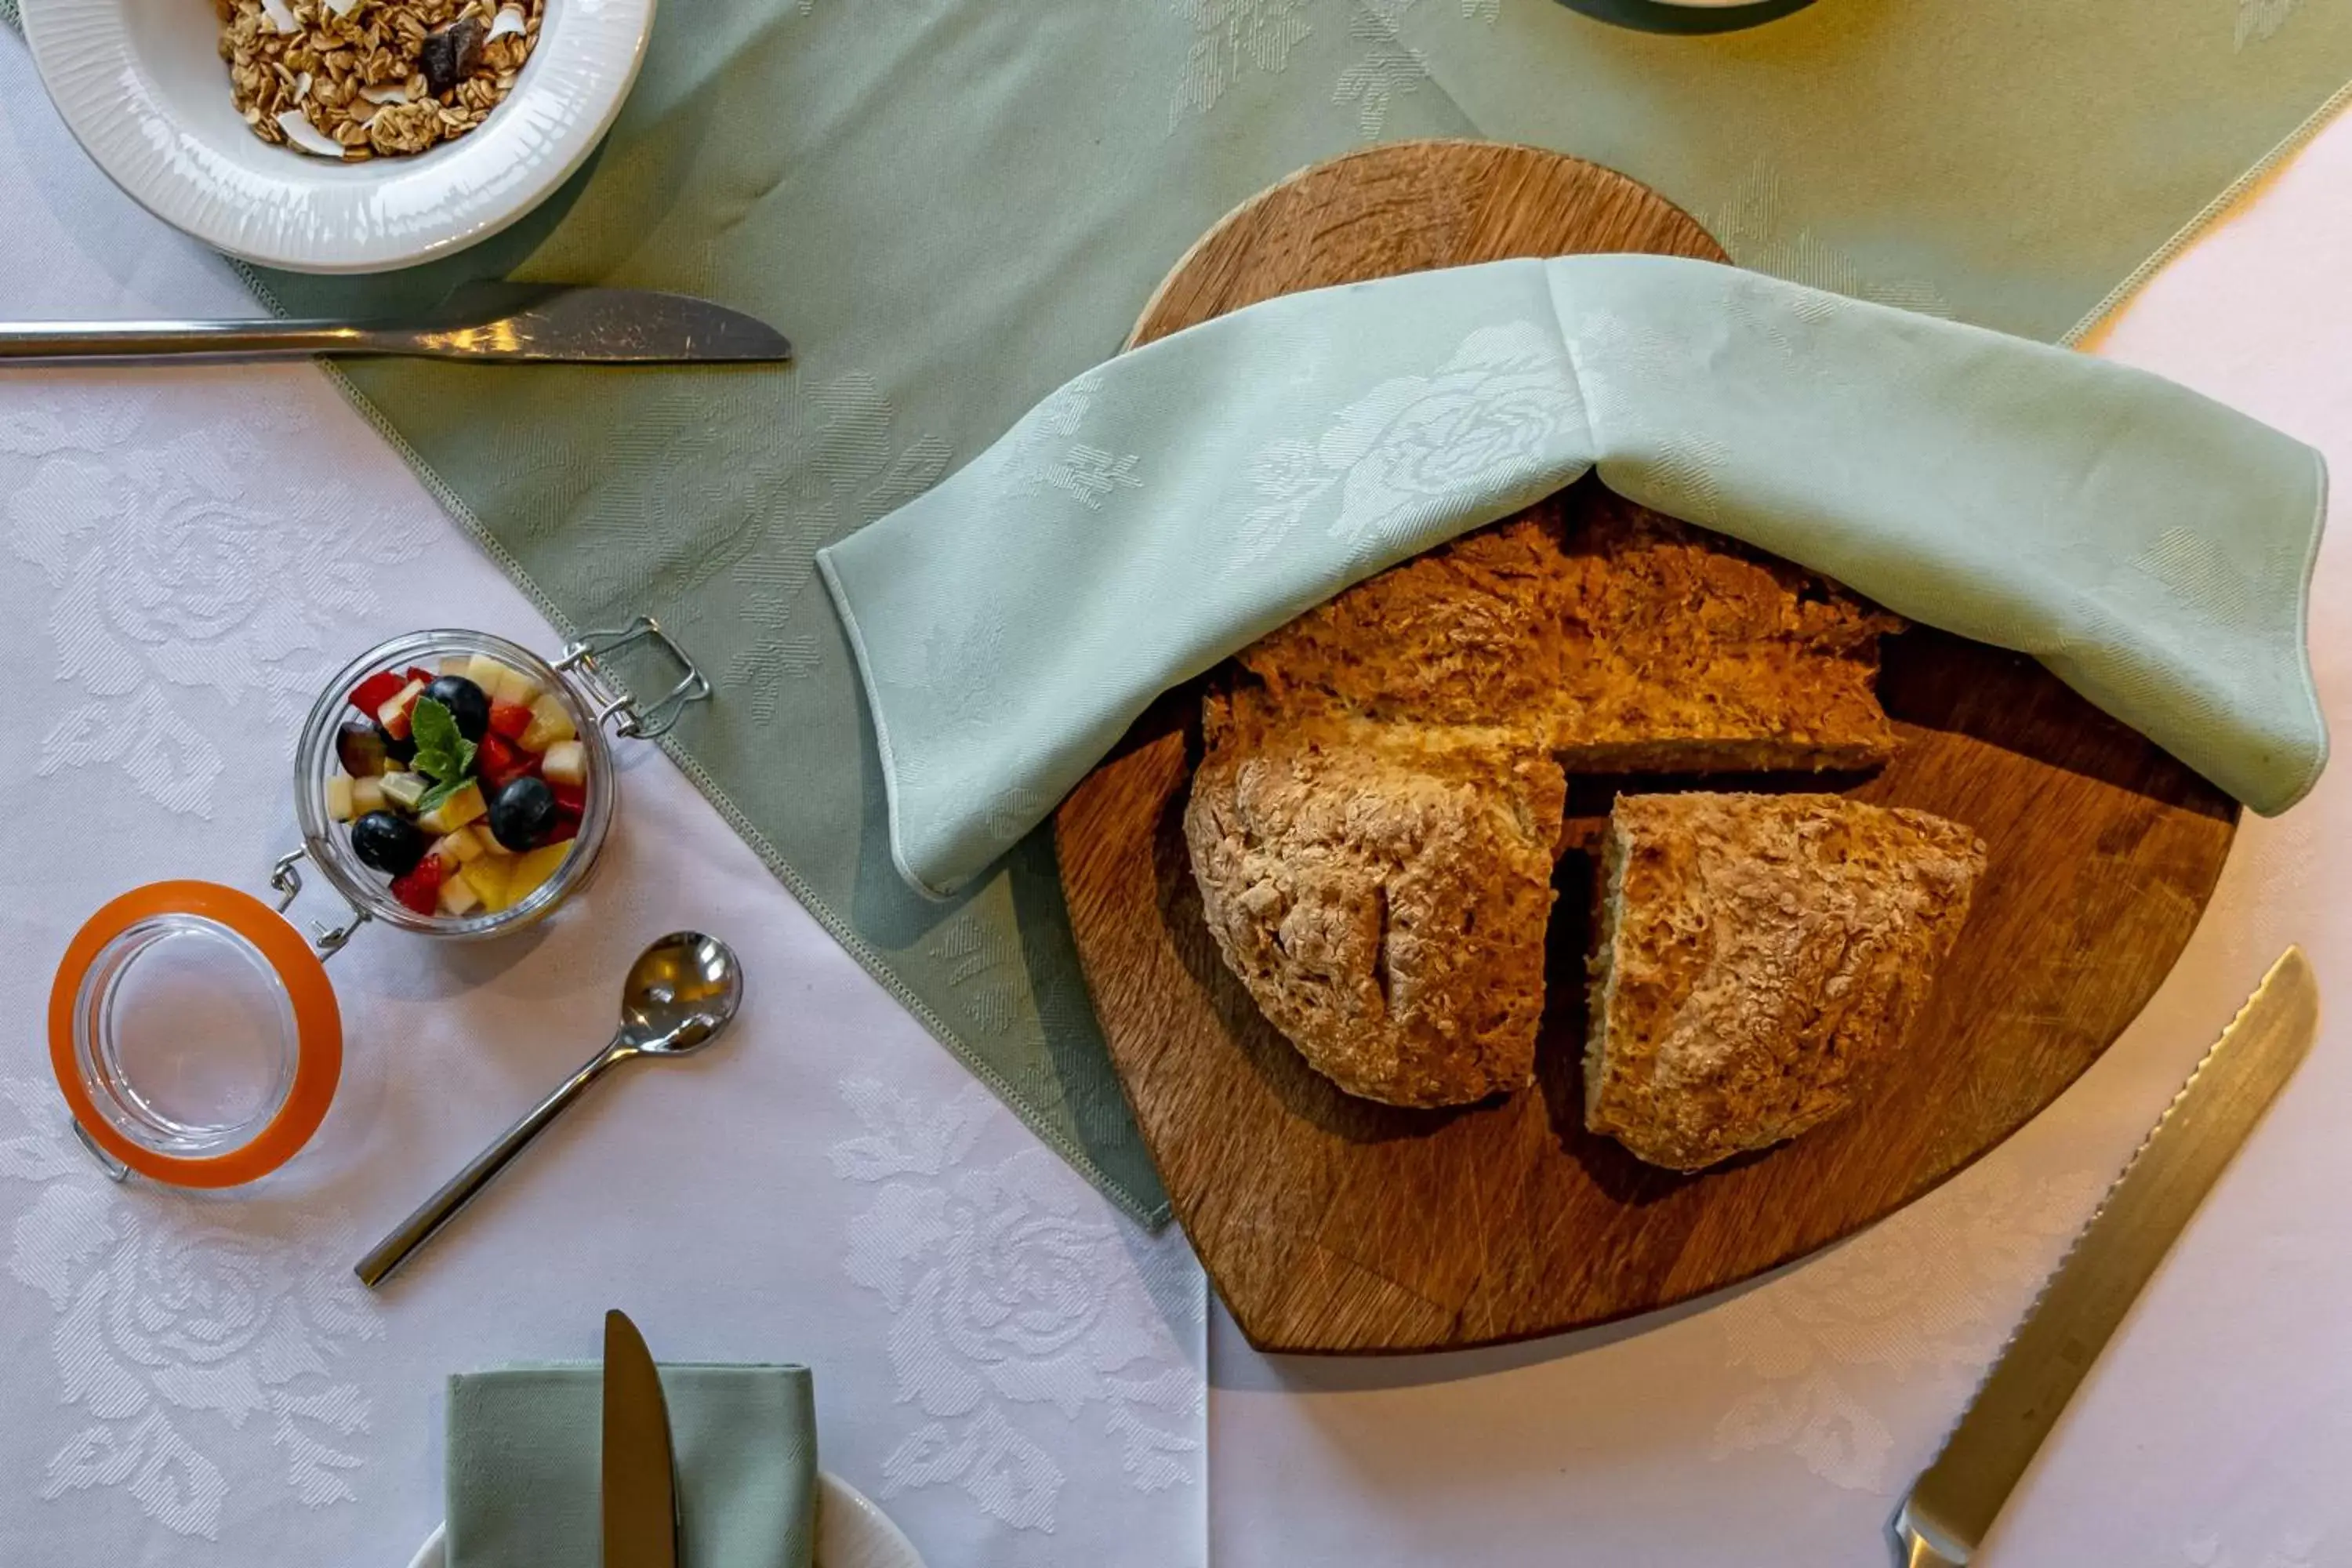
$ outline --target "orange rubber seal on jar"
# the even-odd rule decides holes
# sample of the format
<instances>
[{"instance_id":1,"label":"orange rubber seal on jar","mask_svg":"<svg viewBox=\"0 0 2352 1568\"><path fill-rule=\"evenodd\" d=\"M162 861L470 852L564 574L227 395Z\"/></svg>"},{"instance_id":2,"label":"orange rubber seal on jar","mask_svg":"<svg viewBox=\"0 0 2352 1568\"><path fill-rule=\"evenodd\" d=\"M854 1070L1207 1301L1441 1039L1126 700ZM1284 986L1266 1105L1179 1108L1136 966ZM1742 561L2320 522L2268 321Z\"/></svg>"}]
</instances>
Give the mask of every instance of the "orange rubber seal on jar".
<instances>
[{"instance_id":1,"label":"orange rubber seal on jar","mask_svg":"<svg viewBox=\"0 0 2352 1568\"><path fill-rule=\"evenodd\" d=\"M53 984L47 1019L53 1072L74 1117L92 1142L128 1168L160 1182L182 1187L219 1188L247 1184L277 1169L301 1149L317 1131L336 1091L342 1060L342 1033L339 1005L320 959L299 931L268 905L242 890L194 879L157 882L120 896L96 911L70 942ZM81 987L97 959L116 939L139 923L176 913L211 920L243 939L262 955L286 990L295 1024L297 1058L293 1079L282 1104L261 1131L247 1143L223 1153L195 1157L163 1154L127 1139L100 1114L83 1079L76 1047L76 1016Z\"/></svg>"}]
</instances>

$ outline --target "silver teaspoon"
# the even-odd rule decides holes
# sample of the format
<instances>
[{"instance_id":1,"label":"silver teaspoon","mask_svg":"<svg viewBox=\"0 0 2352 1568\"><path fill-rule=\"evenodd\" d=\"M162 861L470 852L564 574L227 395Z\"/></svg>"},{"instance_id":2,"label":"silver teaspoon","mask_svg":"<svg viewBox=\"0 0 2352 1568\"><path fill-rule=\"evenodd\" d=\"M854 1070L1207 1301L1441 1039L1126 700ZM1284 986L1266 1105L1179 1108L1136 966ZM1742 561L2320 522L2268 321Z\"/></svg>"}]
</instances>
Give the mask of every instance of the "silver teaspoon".
<instances>
[{"instance_id":1,"label":"silver teaspoon","mask_svg":"<svg viewBox=\"0 0 2352 1568\"><path fill-rule=\"evenodd\" d=\"M614 1066L638 1057L677 1057L690 1054L709 1043L732 1020L740 1005L743 984L739 961L725 942L697 931L680 931L660 938L643 952L629 971L622 1000L620 1028L605 1047L434 1194L359 1262L354 1273L370 1289L378 1286L487 1186L529 1143L590 1086Z\"/></svg>"}]
</instances>

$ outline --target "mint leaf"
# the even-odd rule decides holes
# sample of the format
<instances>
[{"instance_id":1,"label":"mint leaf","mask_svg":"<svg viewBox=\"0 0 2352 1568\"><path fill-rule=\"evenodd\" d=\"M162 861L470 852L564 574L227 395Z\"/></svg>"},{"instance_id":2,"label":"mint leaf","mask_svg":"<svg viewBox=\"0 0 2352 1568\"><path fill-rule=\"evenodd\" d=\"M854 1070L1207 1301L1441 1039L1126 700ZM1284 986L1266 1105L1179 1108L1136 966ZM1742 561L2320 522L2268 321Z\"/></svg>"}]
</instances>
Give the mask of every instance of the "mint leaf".
<instances>
[{"instance_id":1,"label":"mint leaf","mask_svg":"<svg viewBox=\"0 0 2352 1568\"><path fill-rule=\"evenodd\" d=\"M445 705L433 700L419 700L415 705L410 721L416 751L411 766L452 790L471 775L477 750L475 743L464 740L453 716Z\"/></svg>"},{"instance_id":2,"label":"mint leaf","mask_svg":"<svg viewBox=\"0 0 2352 1568\"><path fill-rule=\"evenodd\" d=\"M415 813L420 816L431 812L462 791L472 780L461 778L436 784L427 790L418 802Z\"/></svg>"}]
</instances>

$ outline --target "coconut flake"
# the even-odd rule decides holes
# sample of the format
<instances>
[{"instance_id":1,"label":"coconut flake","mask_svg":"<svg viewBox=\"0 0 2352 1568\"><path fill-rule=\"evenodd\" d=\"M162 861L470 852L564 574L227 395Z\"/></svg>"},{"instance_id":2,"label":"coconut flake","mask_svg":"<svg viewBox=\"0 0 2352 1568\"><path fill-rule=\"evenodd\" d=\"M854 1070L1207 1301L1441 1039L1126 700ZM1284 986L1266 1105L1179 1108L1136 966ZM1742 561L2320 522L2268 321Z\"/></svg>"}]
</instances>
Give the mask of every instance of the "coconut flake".
<instances>
[{"instance_id":1,"label":"coconut flake","mask_svg":"<svg viewBox=\"0 0 2352 1568\"><path fill-rule=\"evenodd\" d=\"M325 7L330 14L338 18L345 17L360 4L362 0L325 0Z\"/></svg>"},{"instance_id":2,"label":"coconut flake","mask_svg":"<svg viewBox=\"0 0 2352 1568\"><path fill-rule=\"evenodd\" d=\"M285 110L276 115L276 122L287 137L289 143L304 153L341 161L346 150L339 143L320 132L302 110Z\"/></svg>"},{"instance_id":3,"label":"coconut flake","mask_svg":"<svg viewBox=\"0 0 2352 1568\"><path fill-rule=\"evenodd\" d=\"M524 13L520 7L509 5L499 8L484 42L494 41L501 37L522 35L527 29L527 20Z\"/></svg>"},{"instance_id":4,"label":"coconut flake","mask_svg":"<svg viewBox=\"0 0 2352 1568\"><path fill-rule=\"evenodd\" d=\"M277 33L281 36L289 36L300 31L300 25L286 0L261 0L262 9Z\"/></svg>"},{"instance_id":5,"label":"coconut flake","mask_svg":"<svg viewBox=\"0 0 2352 1568\"><path fill-rule=\"evenodd\" d=\"M312 74L306 71L298 76L294 89L294 97L299 101L308 100L314 80Z\"/></svg>"},{"instance_id":6,"label":"coconut flake","mask_svg":"<svg viewBox=\"0 0 2352 1568\"><path fill-rule=\"evenodd\" d=\"M359 90L360 96L366 101L374 105L404 104L413 100L405 83L396 83L386 86L373 87L362 87Z\"/></svg>"}]
</instances>

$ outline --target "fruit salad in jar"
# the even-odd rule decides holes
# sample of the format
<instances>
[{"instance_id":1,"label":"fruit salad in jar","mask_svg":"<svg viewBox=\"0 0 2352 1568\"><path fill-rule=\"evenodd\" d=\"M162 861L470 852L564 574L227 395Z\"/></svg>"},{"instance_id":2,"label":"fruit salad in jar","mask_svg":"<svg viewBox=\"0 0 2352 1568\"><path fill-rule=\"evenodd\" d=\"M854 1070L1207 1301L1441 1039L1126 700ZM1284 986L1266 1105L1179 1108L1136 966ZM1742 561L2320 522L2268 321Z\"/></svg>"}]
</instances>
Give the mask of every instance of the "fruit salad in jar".
<instances>
[{"instance_id":1,"label":"fruit salad in jar","mask_svg":"<svg viewBox=\"0 0 2352 1568\"><path fill-rule=\"evenodd\" d=\"M226 884L170 878L129 889L95 910L72 939L51 985L48 1028L51 1066L83 1141L119 1179L131 1173L182 1188L234 1187L267 1175L303 1148L321 1125L341 1078L342 1016L324 963L372 921L444 941L487 941L543 920L587 882L614 826L620 784L608 736L648 740L667 732L688 705L709 699L709 682L649 616L625 626L575 637L551 665L520 645L478 631L448 627L411 633L362 654L327 684L304 719L294 761L299 847L278 858L268 878L275 905ZM679 671L666 695L646 707L607 676L598 660L635 646ZM180 1005L198 971L217 964L241 1001L226 1009ZM306 864L348 905L348 921L289 913L304 891ZM229 1020L226 1038L205 1038L206 1013Z\"/></svg>"},{"instance_id":2,"label":"fruit salad in jar","mask_svg":"<svg viewBox=\"0 0 2352 1568\"><path fill-rule=\"evenodd\" d=\"M351 688L334 739L334 768L324 779L326 814L346 835L352 858L379 877L391 899L416 915L462 921L510 910L554 879L575 852L596 766L568 704L536 674L478 650L443 658L433 668L394 666L371 672Z\"/></svg>"}]
</instances>

